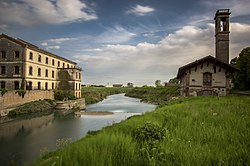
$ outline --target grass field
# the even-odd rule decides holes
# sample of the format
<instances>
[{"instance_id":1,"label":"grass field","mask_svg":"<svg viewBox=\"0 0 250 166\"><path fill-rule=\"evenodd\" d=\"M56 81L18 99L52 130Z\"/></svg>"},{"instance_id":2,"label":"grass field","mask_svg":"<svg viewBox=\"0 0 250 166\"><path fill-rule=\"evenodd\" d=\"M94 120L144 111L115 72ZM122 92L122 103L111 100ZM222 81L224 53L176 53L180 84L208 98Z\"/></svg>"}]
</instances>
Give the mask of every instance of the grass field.
<instances>
[{"instance_id":1,"label":"grass field","mask_svg":"<svg viewBox=\"0 0 250 166\"><path fill-rule=\"evenodd\" d=\"M91 132L85 137L73 143L61 150L47 154L43 157L37 160L33 165L77 165L90 166L94 165L103 166L132 166L136 165L140 166L155 165L212 165L250 165L250 140L250 97L238 96L229 96L227 97L196 97L184 98L172 101L160 106L153 112L148 112L141 116L136 116L128 119L118 124L107 127L100 131L96 132ZM165 132L163 139L143 142L139 144L133 135L134 131L140 127L145 126L145 122L157 126ZM151 130L146 127L146 132L142 131L138 134L142 136L146 135L159 136L158 130Z\"/></svg>"},{"instance_id":2,"label":"grass field","mask_svg":"<svg viewBox=\"0 0 250 166\"><path fill-rule=\"evenodd\" d=\"M150 102L156 104L162 104L168 101L172 97L178 96L180 95L179 86L169 86L167 87L137 87L132 89L126 93L126 96L128 96L142 99L142 101L146 102Z\"/></svg>"}]
</instances>

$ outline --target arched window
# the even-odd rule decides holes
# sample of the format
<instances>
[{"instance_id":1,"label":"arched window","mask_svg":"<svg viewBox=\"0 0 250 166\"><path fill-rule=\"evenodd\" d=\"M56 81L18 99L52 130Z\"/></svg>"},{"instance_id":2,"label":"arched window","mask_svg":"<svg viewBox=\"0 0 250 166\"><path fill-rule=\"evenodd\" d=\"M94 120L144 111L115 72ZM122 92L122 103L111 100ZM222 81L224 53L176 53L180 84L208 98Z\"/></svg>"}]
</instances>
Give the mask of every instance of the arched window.
<instances>
[{"instance_id":1,"label":"arched window","mask_svg":"<svg viewBox=\"0 0 250 166\"><path fill-rule=\"evenodd\" d=\"M212 74L210 73L204 73L203 76L203 85L206 86L212 86Z\"/></svg>"},{"instance_id":2,"label":"arched window","mask_svg":"<svg viewBox=\"0 0 250 166\"><path fill-rule=\"evenodd\" d=\"M41 90L41 82L38 82L38 90Z\"/></svg>"}]
</instances>

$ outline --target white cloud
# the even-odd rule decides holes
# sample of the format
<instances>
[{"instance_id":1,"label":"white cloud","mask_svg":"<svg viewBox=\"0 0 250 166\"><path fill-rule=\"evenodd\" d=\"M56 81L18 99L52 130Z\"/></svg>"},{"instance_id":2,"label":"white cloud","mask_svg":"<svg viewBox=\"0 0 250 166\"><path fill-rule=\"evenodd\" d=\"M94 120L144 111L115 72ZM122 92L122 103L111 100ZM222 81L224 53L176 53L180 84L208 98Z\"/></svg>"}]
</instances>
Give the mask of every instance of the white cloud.
<instances>
[{"instance_id":1,"label":"white cloud","mask_svg":"<svg viewBox=\"0 0 250 166\"><path fill-rule=\"evenodd\" d=\"M106 28L106 31L103 32L97 36L93 39L96 43L120 43L128 41L133 38L136 34L132 33L120 26L116 26L112 28Z\"/></svg>"},{"instance_id":2,"label":"white cloud","mask_svg":"<svg viewBox=\"0 0 250 166\"><path fill-rule=\"evenodd\" d=\"M54 38L56 39L51 39L47 40L47 42L60 44L66 41L78 40L76 39L78 38Z\"/></svg>"},{"instance_id":3,"label":"white cloud","mask_svg":"<svg viewBox=\"0 0 250 166\"><path fill-rule=\"evenodd\" d=\"M139 16L143 16L147 14L151 13L155 11L155 9L149 6L142 6L137 4L137 5L133 7L125 13L131 13L135 14Z\"/></svg>"},{"instance_id":4,"label":"white cloud","mask_svg":"<svg viewBox=\"0 0 250 166\"><path fill-rule=\"evenodd\" d=\"M84 83L94 83L105 84L108 82L120 82L125 84L129 81L131 81L137 85L149 84L153 85L155 80L159 79L163 81L167 81L177 75L178 68L188 63L208 55L214 56L214 24L207 24L206 28L200 28L193 26L185 26L174 32L165 36L157 43L152 43L142 42L135 45L109 44L98 48L94 48L93 51L89 49L80 53L74 57L82 66L85 72L85 76ZM250 45L250 25L237 23L231 23L230 52L231 58L235 57L245 46ZM105 79L105 82L101 81Z\"/></svg>"},{"instance_id":5,"label":"white cloud","mask_svg":"<svg viewBox=\"0 0 250 166\"><path fill-rule=\"evenodd\" d=\"M6 30L8 27L8 25L4 24L0 24L0 29L2 30Z\"/></svg>"},{"instance_id":6,"label":"white cloud","mask_svg":"<svg viewBox=\"0 0 250 166\"><path fill-rule=\"evenodd\" d=\"M32 25L45 23L54 24L58 24L70 22L95 20L97 17L94 11L88 7L85 3L79 0L53 0L55 1L47 0L38 1L30 0L21 0L17 3L13 2L0 2L0 15L5 16L7 15L9 17L0 17L0 21L5 23L9 22L13 22L18 23L24 25Z\"/></svg>"},{"instance_id":7,"label":"white cloud","mask_svg":"<svg viewBox=\"0 0 250 166\"><path fill-rule=\"evenodd\" d=\"M45 48L47 49L60 49L60 46L58 45L54 45L56 46L49 46Z\"/></svg>"}]
</instances>

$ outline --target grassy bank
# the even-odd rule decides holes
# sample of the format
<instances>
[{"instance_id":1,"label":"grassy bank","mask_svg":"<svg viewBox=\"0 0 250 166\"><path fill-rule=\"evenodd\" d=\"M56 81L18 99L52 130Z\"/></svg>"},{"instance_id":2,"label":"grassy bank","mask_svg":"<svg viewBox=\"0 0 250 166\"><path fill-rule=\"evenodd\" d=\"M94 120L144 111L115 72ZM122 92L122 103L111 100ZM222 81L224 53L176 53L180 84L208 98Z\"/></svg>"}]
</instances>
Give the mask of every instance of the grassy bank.
<instances>
[{"instance_id":1,"label":"grassy bank","mask_svg":"<svg viewBox=\"0 0 250 166\"><path fill-rule=\"evenodd\" d=\"M124 165L124 166L135 165L143 166L150 165L248 165L250 164L250 144L249 140L250 136L250 98L243 96L229 96L227 97L200 97L184 98L169 102L155 111L146 113L141 116L136 116L120 123L105 128L98 132L92 132L82 139L70 145L63 149L46 155L37 161L34 165L84 165L88 166L93 165L107 165L111 166ZM136 130L137 137L133 136ZM151 125L145 127L146 123ZM163 138L161 135L164 130Z\"/></svg>"},{"instance_id":2,"label":"grassy bank","mask_svg":"<svg viewBox=\"0 0 250 166\"><path fill-rule=\"evenodd\" d=\"M8 117L13 118L19 117L36 116L44 115L52 113L52 110L55 106L55 101L48 99L44 99L46 100L41 100L27 103L20 106L19 106L13 110L9 112Z\"/></svg>"},{"instance_id":3,"label":"grassy bank","mask_svg":"<svg viewBox=\"0 0 250 166\"><path fill-rule=\"evenodd\" d=\"M108 96L110 95L122 93L125 93L131 89L129 88L121 88L105 87L83 87L82 90L82 97L86 98L85 99L86 104L93 104L103 100L104 99Z\"/></svg>"},{"instance_id":4,"label":"grassy bank","mask_svg":"<svg viewBox=\"0 0 250 166\"><path fill-rule=\"evenodd\" d=\"M168 87L137 87L132 89L126 93L126 96L138 98L142 99L142 101L149 102L156 104L162 104L169 100L172 97L179 96L180 94L179 90L179 86L170 86Z\"/></svg>"}]
</instances>

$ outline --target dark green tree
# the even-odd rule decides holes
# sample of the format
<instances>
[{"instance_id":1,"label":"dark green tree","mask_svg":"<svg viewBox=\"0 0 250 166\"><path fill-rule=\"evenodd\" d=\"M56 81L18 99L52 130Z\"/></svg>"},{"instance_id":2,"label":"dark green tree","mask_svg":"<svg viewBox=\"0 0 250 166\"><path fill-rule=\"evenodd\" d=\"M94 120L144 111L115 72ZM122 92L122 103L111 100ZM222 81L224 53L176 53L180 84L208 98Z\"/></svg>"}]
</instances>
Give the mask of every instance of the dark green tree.
<instances>
[{"instance_id":1,"label":"dark green tree","mask_svg":"<svg viewBox=\"0 0 250 166\"><path fill-rule=\"evenodd\" d=\"M232 82L233 80L234 86L234 88L240 90L250 90L250 47L246 47L248 48L244 48L239 55L239 57L237 57L231 60L230 64L236 66L240 71L235 72L234 76Z\"/></svg>"}]
</instances>

